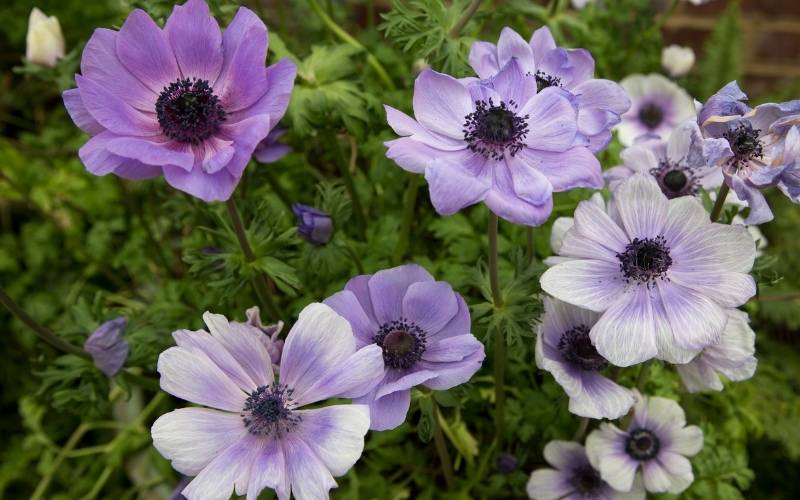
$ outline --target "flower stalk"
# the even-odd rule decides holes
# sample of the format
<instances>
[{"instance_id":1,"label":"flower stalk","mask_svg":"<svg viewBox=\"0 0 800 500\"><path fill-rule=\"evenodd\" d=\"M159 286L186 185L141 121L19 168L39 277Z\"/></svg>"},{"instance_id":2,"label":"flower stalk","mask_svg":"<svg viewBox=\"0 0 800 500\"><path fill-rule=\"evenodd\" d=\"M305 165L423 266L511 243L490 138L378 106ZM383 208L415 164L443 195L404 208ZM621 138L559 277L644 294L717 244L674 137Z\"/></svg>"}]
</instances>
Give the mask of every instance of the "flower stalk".
<instances>
[{"instance_id":1,"label":"flower stalk","mask_svg":"<svg viewBox=\"0 0 800 500\"><path fill-rule=\"evenodd\" d=\"M327 134L327 141L333 148L335 156L335 162L339 169L352 202L354 215L362 236L366 236L366 219L362 205L356 189L352 174L350 170L349 164L345 159L344 154L338 141L337 134L331 129Z\"/></svg>"},{"instance_id":2,"label":"flower stalk","mask_svg":"<svg viewBox=\"0 0 800 500\"><path fill-rule=\"evenodd\" d=\"M506 356L506 348L505 339L500 328L496 328L494 332L494 369L495 391L495 411L496 441L498 445L498 450L502 450L502 443L504 435L504 419L505 389L504 385ZM489 273L492 298L495 309L499 309L503 304L502 293L499 286L497 256L498 220L497 215L490 211L488 220L489 264Z\"/></svg>"},{"instance_id":3,"label":"flower stalk","mask_svg":"<svg viewBox=\"0 0 800 500\"><path fill-rule=\"evenodd\" d=\"M433 435L435 447L441 463L442 470L448 490L452 490L455 483L455 478L450 457L441 427L439 419L442 418L438 409L438 406L433 396L431 396L431 400L433 412Z\"/></svg>"},{"instance_id":4,"label":"flower stalk","mask_svg":"<svg viewBox=\"0 0 800 500\"><path fill-rule=\"evenodd\" d=\"M711 222L716 222L719 218L726 199L730 189L726 183L723 183L718 192L716 200L711 212L710 217Z\"/></svg>"},{"instance_id":5,"label":"flower stalk","mask_svg":"<svg viewBox=\"0 0 800 500\"><path fill-rule=\"evenodd\" d=\"M460 35L461 32L478 9L482 3L483 0L472 0L462 15L451 29L449 35L454 38Z\"/></svg>"}]
</instances>

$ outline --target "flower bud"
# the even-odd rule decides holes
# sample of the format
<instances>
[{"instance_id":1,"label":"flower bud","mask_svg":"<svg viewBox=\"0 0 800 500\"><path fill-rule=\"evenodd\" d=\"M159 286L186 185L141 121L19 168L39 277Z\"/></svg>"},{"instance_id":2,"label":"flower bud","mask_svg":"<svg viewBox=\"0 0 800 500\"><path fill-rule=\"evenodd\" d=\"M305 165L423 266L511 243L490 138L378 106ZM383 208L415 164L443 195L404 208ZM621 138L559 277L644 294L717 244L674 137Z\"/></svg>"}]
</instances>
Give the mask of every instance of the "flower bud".
<instances>
[{"instance_id":1,"label":"flower bud","mask_svg":"<svg viewBox=\"0 0 800 500\"><path fill-rule=\"evenodd\" d=\"M285 134L286 130L279 128L275 128L258 144L254 152L254 156L257 161L261 163L272 163L278 161L291 151L291 147L285 144L278 142L279 138Z\"/></svg>"},{"instance_id":2,"label":"flower bud","mask_svg":"<svg viewBox=\"0 0 800 500\"><path fill-rule=\"evenodd\" d=\"M279 321L275 324L266 326L262 324L260 317L260 311L258 306L254 306L246 310L246 314L247 320L246 324L258 328L263 334L258 338L266 348L270 356L271 362L275 365L279 365L280 363L284 341L278 337L284 325L283 321Z\"/></svg>"},{"instance_id":3,"label":"flower bud","mask_svg":"<svg viewBox=\"0 0 800 500\"><path fill-rule=\"evenodd\" d=\"M689 47L684 47L676 45L671 45L663 49L662 54L662 66L672 78L683 76L688 73L694 65L695 59L694 51Z\"/></svg>"},{"instance_id":4,"label":"flower bud","mask_svg":"<svg viewBox=\"0 0 800 500\"><path fill-rule=\"evenodd\" d=\"M99 326L89 337L84 344L84 350L90 354L96 367L108 376L111 377L118 373L126 361L129 351L129 345L123 338L123 334L128 320L124 317L118 317Z\"/></svg>"},{"instance_id":5,"label":"flower bud","mask_svg":"<svg viewBox=\"0 0 800 500\"><path fill-rule=\"evenodd\" d=\"M298 220L298 231L303 238L315 245L324 245L330 241L333 231L333 221L329 214L308 206L297 203L293 205L293 210Z\"/></svg>"},{"instance_id":6,"label":"flower bud","mask_svg":"<svg viewBox=\"0 0 800 500\"><path fill-rule=\"evenodd\" d=\"M55 66L58 59L64 58L65 48L65 44L64 39L58 19L54 16L46 16L39 8L34 7L29 17L29 22L26 40L26 59L31 63L51 67Z\"/></svg>"}]
</instances>

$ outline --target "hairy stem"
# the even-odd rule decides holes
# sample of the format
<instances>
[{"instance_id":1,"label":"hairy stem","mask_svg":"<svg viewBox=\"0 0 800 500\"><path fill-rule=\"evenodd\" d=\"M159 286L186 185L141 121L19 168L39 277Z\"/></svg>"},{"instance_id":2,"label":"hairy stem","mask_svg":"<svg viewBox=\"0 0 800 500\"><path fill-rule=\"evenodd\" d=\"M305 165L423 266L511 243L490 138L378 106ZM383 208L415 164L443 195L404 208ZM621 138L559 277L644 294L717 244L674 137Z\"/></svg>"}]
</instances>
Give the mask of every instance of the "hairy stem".
<instances>
[{"instance_id":1,"label":"hairy stem","mask_svg":"<svg viewBox=\"0 0 800 500\"><path fill-rule=\"evenodd\" d=\"M239 243L245 257L246 263L251 263L256 260L256 256L249 243L243 223L238 209L232 196L226 202L226 207ZM283 318L273 299L270 289L268 278L262 271L256 271L253 284L260 301L275 322Z\"/></svg>"},{"instance_id":2,"label":"hairy stem","mask_svg":"<svg viewBox=\"0 0 800 500\"><path fill-rule=\"evenodd\" d=\"M716 222L721 214L721 212L730 189L726 183L723 183L719 190L717 194L717 198L711 212L710 219L712 222Z\"/></svg>"},{"instance_id":3,"label":"hairy stem","mask_svg":"<svg viewBox=\"0 0 800 500\"><path fill-rule=\"evenodd\" d=\"M483 0L472 0L462 15L453 26L449 32L449 35L454 38L460 35L461 31L463 30L482 3Z\"/></svg>"},{"instance_id":4,"label":"hairy stem","mask_svg":"<svg viewBox=\"0 0 800 500\"><path fill-rule=\"evenodd\" d=\"M502 330L495 327L494 336L494 370L495 392L495 420L497 449L502 452L502 443L504 436L504 419L505 389L504 385L506 357L506 345ZM489 253L488 257L491 293L495 310L503 306L503 299L499 284L497 259L498 217L490 210L488 222L488 231Z\"/></svg>"},{"instance_id":5,"label":"hairy stem","mask_svg":"<svg viewBox=\"0 0 800 500\"><path fill-rule=\"evenodd\" d=\"M450 457L439 420L440 416L437 403L432 396L431 401L433 409L433 436L435 445L441 464L442 470L448 490L452 490L455 483L455 478Z\"/></svg>"},{"instance_id":6,"label":"hairy stem","mask_svg":"<svg viewBox=\"0 0 800 500\"><path fill-rule=\"evenodd\" d=\"M362 236L366 237L366 217L357 191L355 185L352 174L349 167L349 162L347 162L338 140L337 134L332 130L327 133L327 139L334 151L336 163L340 171L352 203L355 218Z\"/></svg>"}]
</instances>

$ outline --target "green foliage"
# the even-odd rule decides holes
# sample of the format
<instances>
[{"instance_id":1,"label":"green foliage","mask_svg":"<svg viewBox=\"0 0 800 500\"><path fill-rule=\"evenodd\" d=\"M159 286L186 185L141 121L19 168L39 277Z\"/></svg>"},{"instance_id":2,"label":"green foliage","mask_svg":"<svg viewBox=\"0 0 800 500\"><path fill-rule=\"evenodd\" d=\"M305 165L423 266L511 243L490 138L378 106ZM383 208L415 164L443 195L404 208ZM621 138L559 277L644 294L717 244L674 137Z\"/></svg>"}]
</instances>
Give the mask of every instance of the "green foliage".
<instances>
[{"instance_id":1,"label":"green foliage","mask_svg":"<svg viewBox=\"0 0 800 500\"><path fill-rule=\"evenodd\" d=\"M697 86L697 97L705 100L730 81L738 79L742 73L742 55L744 48L744 41L742 37L742 18L739 0L731 0L728 5L723 15L719 18L711 35L704 45L704 52L699 66Z\"/></svg>"}]
</instances>

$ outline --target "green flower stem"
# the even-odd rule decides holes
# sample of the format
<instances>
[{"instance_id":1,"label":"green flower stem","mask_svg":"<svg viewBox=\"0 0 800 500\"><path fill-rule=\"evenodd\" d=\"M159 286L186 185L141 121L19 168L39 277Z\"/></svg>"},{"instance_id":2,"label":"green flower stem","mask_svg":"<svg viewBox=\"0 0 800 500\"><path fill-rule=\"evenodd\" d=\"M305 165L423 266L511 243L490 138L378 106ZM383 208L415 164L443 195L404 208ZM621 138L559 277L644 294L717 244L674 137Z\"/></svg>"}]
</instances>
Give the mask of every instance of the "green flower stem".
<instances>
[{"instance_id":1,"label":"green flower stem","mask_svg":"<svg viewBox=\"0 0 800 500\"><path fill-rule=\"evenodd\" d=\"M385 69L377 58L368 51L364 45L352 36L335 22L324 10L320 5L317 0L308 0L311 8L329 30L344 42L366 53L367 62L373 69L389 90L396 90L396 86Z\"/></svg>"},{"instance_id":2,"label":"green flower stem","mask_svg":"<svg viewBox=\"0 0 800 500\"><path fill-rule=\"evenodd\" d=\"M494 368L495 390L495 419L497 448L502 451L502 443L504 436L504 419L505 389L504 385L506 356L506 348L505 339L500 328L496 328L494 332ZM491 211L489 213L488 228L489 256L488 256L491 293L495 310L503 307L503 299L499 284L497 259L498 217Z\"/></svg>"},{"instance_id":3,"label":"green flower stem","mask_svg":"<svg viewBox=\"0 0 800 500\"><path fill-rule=\"evenodd\" d=\"M271 168L267 167L262 169L264 171L267 182L291 215L293 213L292 202L289 196L279 182Z\"/></svg>"},{"instance_id":4,"label":"green flower stem","mask_svg":"<svg viewBox=\"0 0 800 500\"><path fill-rule=\"evenodd\" d=\"M717 194L717 198L711 212L710 219L713 222L717 222L721 214L721 212L730 189L726 183L723 183L719 190Z\"/></svg>"},{"instance_id":5,"label":"green flower stem","mask_svg":"<svg viewBox=\"0 0 800 500\"><path fill-rule=\"evenodd\" d=\"M416 200L420 184L420 176L412 174L409 178L407 188L403 200L403 211L398 240L395 247L393 255L393 261L394 265L399 265L403 260L407 251L411 228L414 220Z\"/></svg>"},{"instance_id":6,"label":"green flower stem","mask_svg":"<svg viewBox=\"0 0 800 500\"><path fill-rule=\"evenodd\" d=\"M232 196L225 202L234 230L247 263L252 263L257 258L250 246L240 214ZM257 270L254 279L253 284L260 301L274 321L282 320L282 316L274 301L270 289L268 278L262 271Z\"/></svg>"},{"instance_id":7,"label":"green flower stem","mask_svg":"<svg viewBox=\"0 0 800 500\"><path fill-rule=\"evenodd\" d=\"M637 379L636 388L641 392L643 391L648 380L650 365L650 363L643 363L640 368Z\"/></svg>"},{"instance_id":8,"label":"green flower stem","mask_svg":"<svg viewBox=\"0 0 800 500\"><path fill-rule=\"evenodd\" d=\"M573 437L573 441L580 442L582 441L585 435L588 428L589 422L589 418L585 417L582 417L579 423L579 425Z\"/></svg>"},{"instance_id":9,"label":"green flower stem","mask_svg":"<svg viewBox=\"0 0 800 500\"><path fill-rule=\"evenodd\" d=\"M533 227L527 225L526 230L526 256L528 265L532 265L534 258L534 240Z\"/></svg>"},{"instance_id":10,"label":"green flower stem","mask_svg":"<svg viewBox=\"0 0 800 500\"><path fill-rule=\"evenodd\" d=\"M454 38L459 36L461 32L478 9L482 3L483 0L472 0L462 15L457 21L455 25L451 28L449 35Z\"/></svg>"},{"instance_id":11,"label":"green flower stem","mask_svg":"<svg viewBox=\"0 0 800 500\"><path fill-rule=\"evenodd\" d=\"M366 219L362 205L356 189L355 184L350 169L350 165L346 160L338 140L337 134L332 130L327 131L327 141L333 149L336 162L341 174L352 203L354 215L362 236L366 237Z\"/></svg>"},{"instance_id":12,"label":"green flower stem","mask_svg":"<svg viewBox=\"0 0 800 500\"><path fill-rule=\"evenodd\" d=\"M433 434L434 442L441 464L442 470L448 490L453 490L455 483L455 477L452 467L452 463L443 434L439 420L441 418L435 398L431 397L431 401L433 410Z\"/></svg>"},{"instance_id":13,"label":"green flower stem","mask_svg":"<svg viewBox=\"0 0 800 500\"><path fill-rule=\"evenodd\" d=\"M49 329L37 322L31 317L0 287L0 303L12 314L25 324L42 340L56 349L65 353L76 355L85 359L91 359L90 355L82 349L62 339Z\"/></svg>"}]
</instances>

